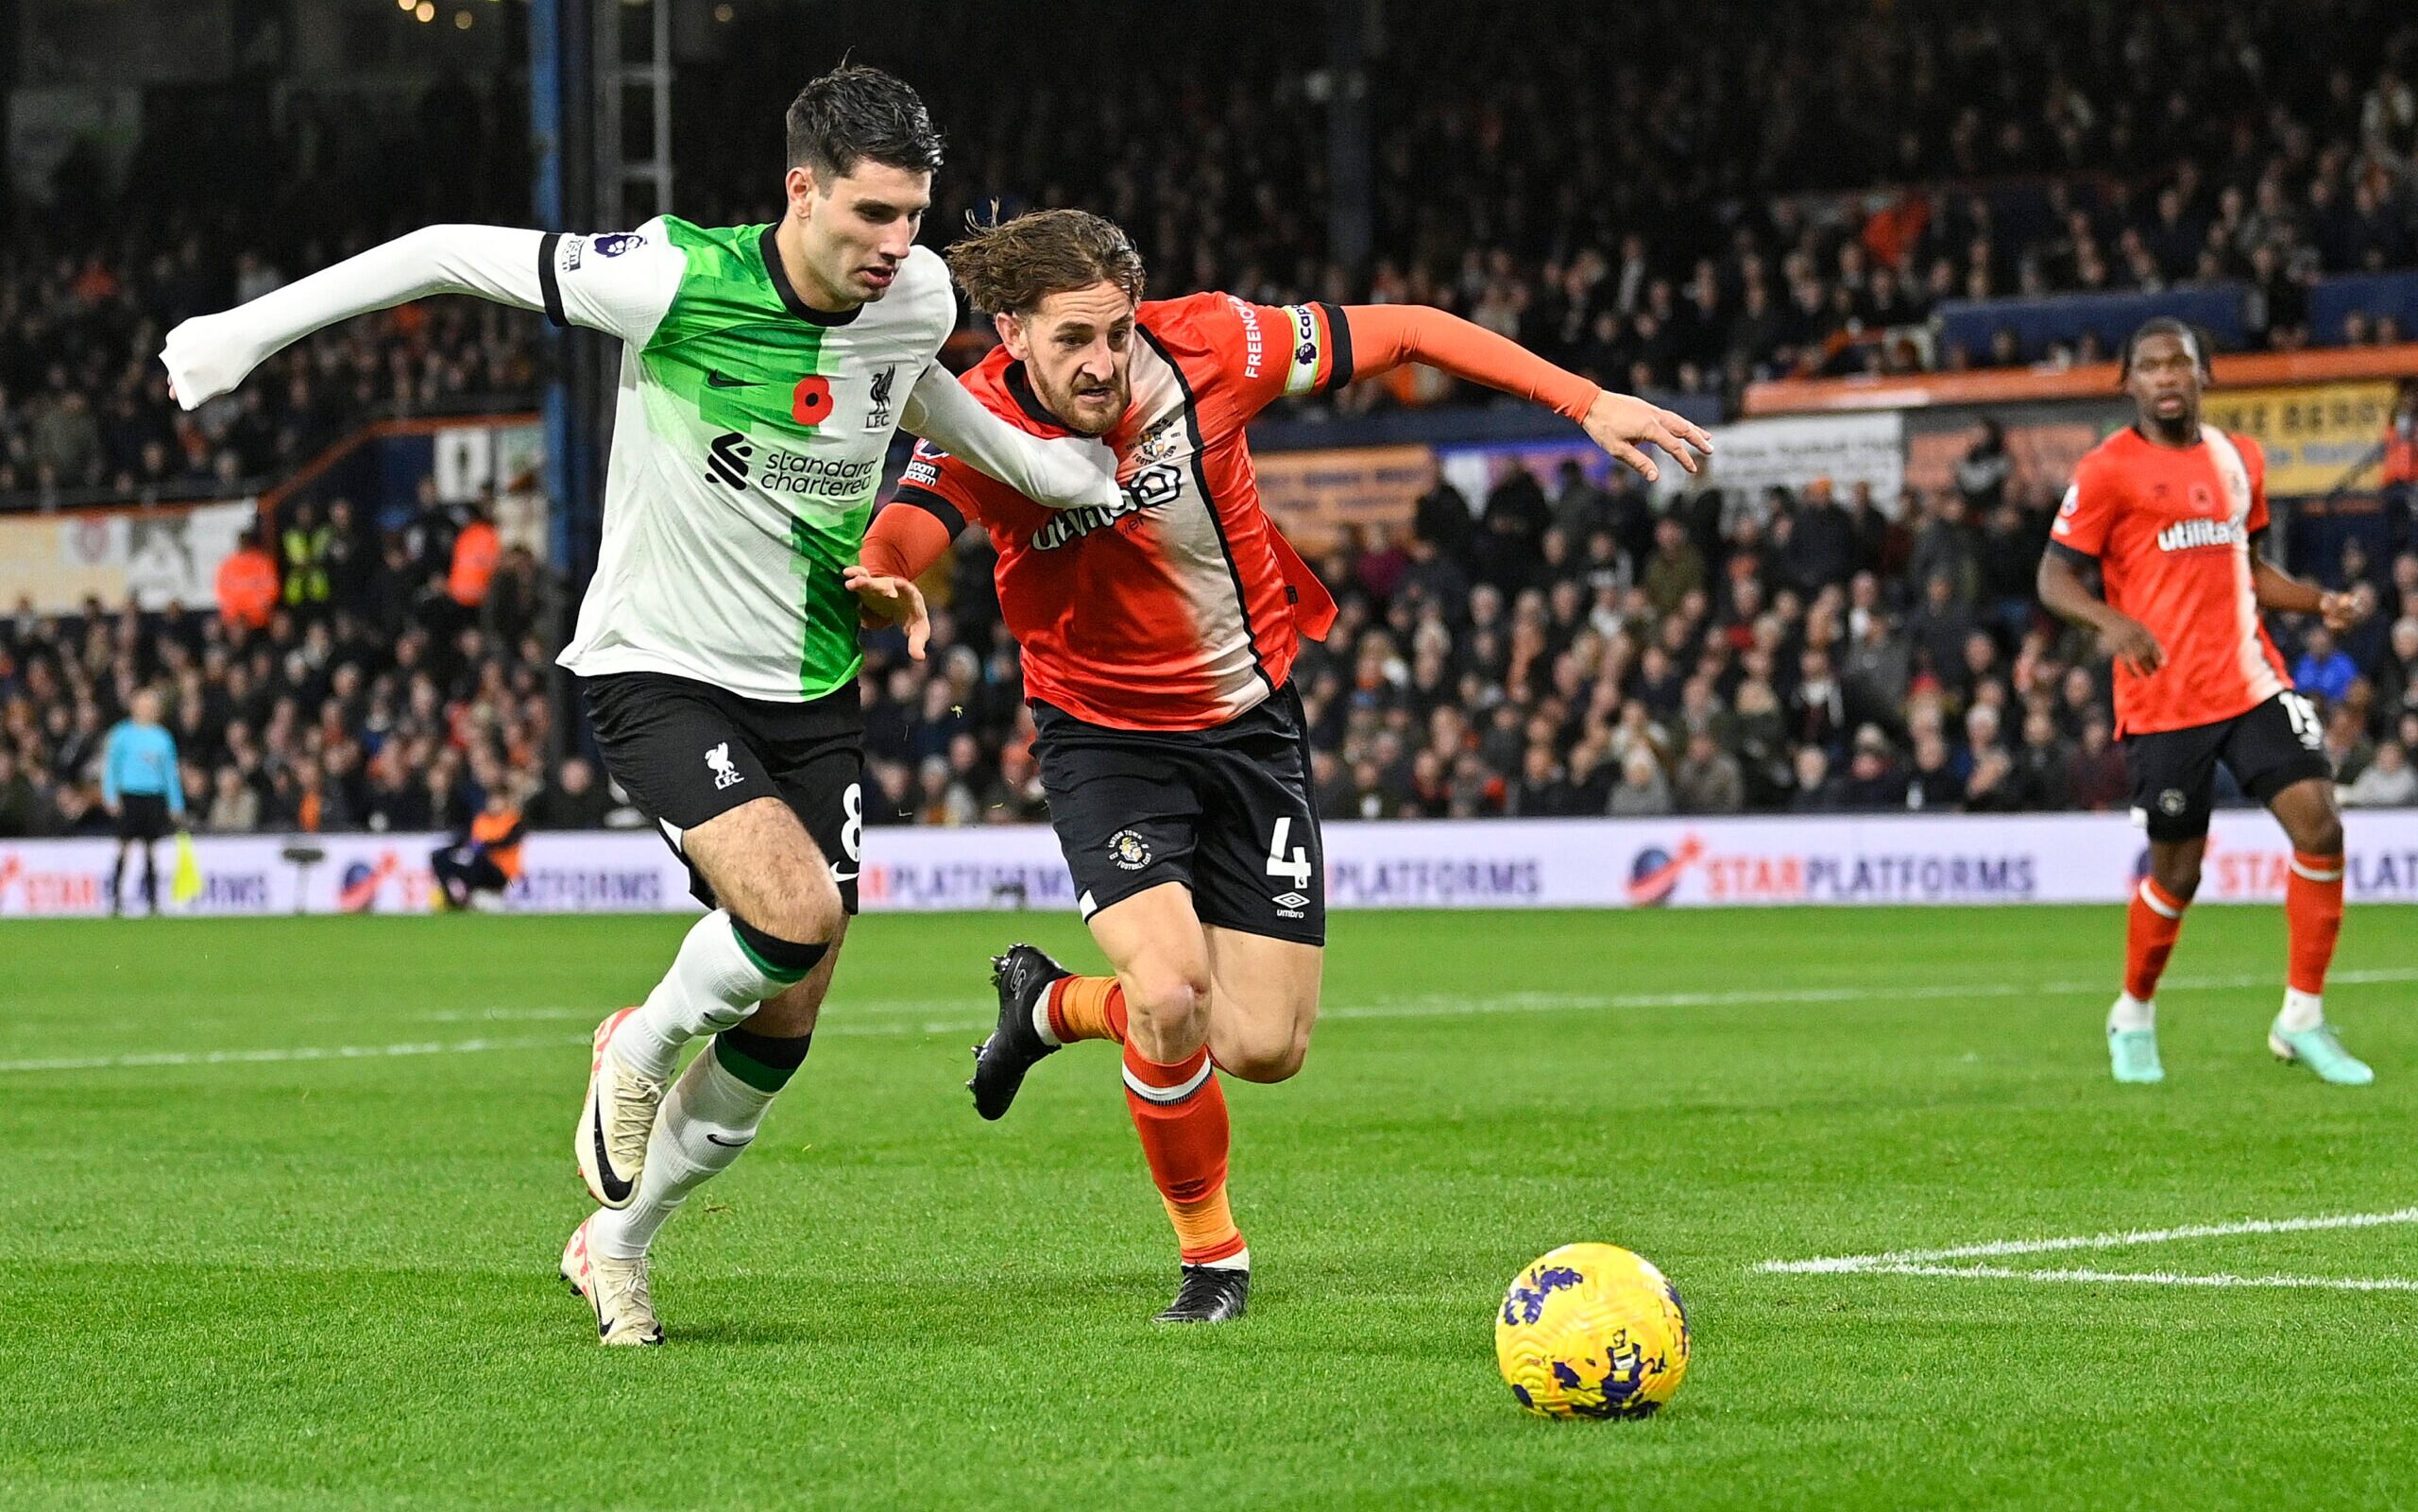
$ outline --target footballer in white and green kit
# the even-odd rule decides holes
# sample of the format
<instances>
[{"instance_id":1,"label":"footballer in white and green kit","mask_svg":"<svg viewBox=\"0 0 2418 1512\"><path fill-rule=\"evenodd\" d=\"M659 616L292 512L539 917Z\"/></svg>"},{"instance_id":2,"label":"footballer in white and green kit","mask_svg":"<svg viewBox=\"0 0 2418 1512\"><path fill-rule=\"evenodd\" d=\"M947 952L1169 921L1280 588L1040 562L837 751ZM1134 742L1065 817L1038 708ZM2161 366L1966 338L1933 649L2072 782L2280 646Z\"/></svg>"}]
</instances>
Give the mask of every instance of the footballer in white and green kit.
<instances>
[{"instance_id":1,"label":"footballer in white and green kit","mask_svg":"<svg viewBox=\"0 0 2418 1512\"><path fill-rule=\"evenodd\" d=\"M628 231L578 236L480 226L431 226L169 334L162 354L179 400L190 409L230 390L274 351L336 320L436 293L470 293L618 336L624 344L598 563L560 663L578 675L607 769L687 859L707 911L645 1001L602 1023L573 1149L599 1210L570 1236L561 1270L592 1304L603 1343L661 1343L646 1262L654 1233L693 1188L730 1164L803 1060L855 898L861 836L859 598L841 580L860 552L894 433L902 426L1031 498L1068 507L1120 507L1114 455L1095 441L1032 438L984 411L937 360L958 313L945 265L914 243L941 142L912 90L876 69L845 66L809 83L787 113L787 213L776 224L717 229L662 215ZM710 1034L712 1045L678 1069L685 1045Z\"/></svg>"}]
</instances>

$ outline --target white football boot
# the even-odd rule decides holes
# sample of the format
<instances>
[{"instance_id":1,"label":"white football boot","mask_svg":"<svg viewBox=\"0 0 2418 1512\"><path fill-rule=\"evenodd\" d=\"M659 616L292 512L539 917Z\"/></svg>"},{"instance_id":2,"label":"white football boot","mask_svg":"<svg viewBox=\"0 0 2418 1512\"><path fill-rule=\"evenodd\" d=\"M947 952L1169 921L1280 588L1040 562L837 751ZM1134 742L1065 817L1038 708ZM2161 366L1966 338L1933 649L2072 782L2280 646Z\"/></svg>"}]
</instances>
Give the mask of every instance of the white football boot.
<instances>
[{"instance_id":1,"label":"white football boot","mask_svg":"<svg viewBox=\"0 0 2418 1512\"><path fill-rule=\"evenodd\" d=\"M574 1138L576 1164L590 1195L601 1206L617 1211L627 1207L634 1198L644 1164L648 1144L665 1090L664 1085L629 1071L607 1048L613 1033L637 1008L626 1008L606 1017L594 1032L591 1074Z\"/></svg>"},{"instance_id":2,"label":"white football boot","mask_svg":"<svg viewBox=\"0 0 2418 1512\"><path fill-rule=\"evenodd\" d=\"M562 1277L590 1301L597 1320L600 1343L605 1346L660 1346L665 1335L652 1303L647 1259L625 1261L592 1253L587 1240L590 1217L577 1228L566 1245L560 1267Z\"/></svg>"}]
</instances>

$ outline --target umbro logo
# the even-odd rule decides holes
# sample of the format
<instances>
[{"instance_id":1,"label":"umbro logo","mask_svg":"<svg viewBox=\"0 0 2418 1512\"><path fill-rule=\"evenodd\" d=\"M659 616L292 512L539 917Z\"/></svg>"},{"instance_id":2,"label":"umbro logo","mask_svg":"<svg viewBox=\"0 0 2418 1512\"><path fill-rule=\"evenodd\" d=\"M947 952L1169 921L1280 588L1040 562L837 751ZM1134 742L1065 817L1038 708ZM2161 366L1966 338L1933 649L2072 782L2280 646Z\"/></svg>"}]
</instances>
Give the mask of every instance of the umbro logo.
<instances>
[{"instance_id":1,"label":"umbro logo","mask_svg":"<svg viewBox=\"0 0 2418 1512\"><path fill-rule=\"evenodd\" d=\"M749 463L755 450L741 433L727 432L718 436L710 443L707 467L709 477L734 489L743 489L747 484Z\"/></svg>"},{"instance_id":2,"label":"umbro logo","mask_svg":"<svg viewBox=\"0 0 2418 1512\"><path fill-rule=\"evenodd\" d=\"M1308 902L1308 898L1297 892L1289 892L1271 897L1271 902L1277 907L1280 917L1297 919L1303 917L1303 910Z\"/></svg>"},{"instance_id":3,"label":"umbro logo","mask_svg":"<svg viewBox=\"0 0 2418 1512\"><path fill-rule=\"evenodd\" d=\"M729 754L729 743L725 741L705 752L705 761L713 774L715 790L720 790L743 781L743 776L736 769Z\"/></svg>"}]
</instances>

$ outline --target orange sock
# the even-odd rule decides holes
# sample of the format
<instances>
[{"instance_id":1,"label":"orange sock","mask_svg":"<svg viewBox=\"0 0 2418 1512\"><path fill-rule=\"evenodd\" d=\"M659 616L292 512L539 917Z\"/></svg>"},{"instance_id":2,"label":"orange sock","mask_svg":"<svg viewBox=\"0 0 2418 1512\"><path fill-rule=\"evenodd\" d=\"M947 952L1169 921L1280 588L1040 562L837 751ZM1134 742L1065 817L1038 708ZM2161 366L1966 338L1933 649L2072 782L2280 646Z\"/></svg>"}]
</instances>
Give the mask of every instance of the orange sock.
<instances>
[{"instance_id":1,"label":"orange sock","mask_svg":"<svg viewBox=\"0 0 2418 1512\"><path fill-rule=\"evenodd\" d=\"M1122 1060L1126 1099L1150 1169L1179 1239L1181 1259L1189 1266L1231 1259L1247 1247L1232 1217L1226 1188L1230 1128L1225 1099L1204 1047L1173 1065L1149 1062L1129 1042Z\"/></svg>"},{"instance_id":2,"label":"orange sock","mask_svg":"<svg viewBox=\"0 0 2418 1512\"><path fill-rule=\"evenodd\" d=\"M1122 985L1115 977L1066 977L1050 984L1047 1010L1050 1029L1061 1043L1103 1039L1125 1043L1127 1031L1127 1010Z\"/></svg>"},{"instance_id":3,"label":"orange sock","mask_svg":"<svg viewBox=\"0 0 2418 1512\"><path fill-rule=\"evenodd\" d=\"M2318 855L2294 851L2287 886L2286 908L2289 936L2289 984L2292 990L2313 995L2321 994L2340 934L2344 909L2344 856Z\"/></svg>"},{"instance_id":4,"label":"orange sock","mask_svg":"<svg viewBox=\"0 0 2418 1512\"><path fill-rule=\"evenodd\" d=\"M2150 1002L2177 940L2188 901L2172 898L2152 877L2144 877L2131 903L2128 919L2125 992L2137 1001Z\"/></svg>"}]
</instances>

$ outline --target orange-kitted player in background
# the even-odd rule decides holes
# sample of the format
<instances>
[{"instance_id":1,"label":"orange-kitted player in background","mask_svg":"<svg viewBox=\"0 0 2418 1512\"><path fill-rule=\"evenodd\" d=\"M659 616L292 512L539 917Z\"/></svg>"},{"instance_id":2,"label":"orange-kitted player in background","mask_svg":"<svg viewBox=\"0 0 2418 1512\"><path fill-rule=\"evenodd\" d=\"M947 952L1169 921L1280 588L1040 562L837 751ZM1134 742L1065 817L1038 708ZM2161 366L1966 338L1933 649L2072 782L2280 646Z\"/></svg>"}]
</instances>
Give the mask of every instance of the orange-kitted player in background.
<instances>
[{"instance_id":1,"label":"orange-kitted player in background","mask_svg":"<svg viewBox=\"0 0 2418 1512\"><path fill-rule=\"evenodd\" d=\"M2041 602L2069 620L2096 631L2113 661L2117 728L2131 774L2134 815L2150 836L2150 868L2130 907L2125 983L2106 1021L2113 1074L2121 1082L2157 1082L2164 1077L2154 1036L2154 992L2199 882L2220 760L2247 794L2273 810L2294 848L2286 904L2290 943L2287 992L2268 1041L2277 1057L2305 1063L2329 1083L2365 1084L2374 1073L2343 1049L2324 1017L2321 994L2343 919L2344 834L2319 715L2292 687L2261 621L2262 609L2318 615L2339 631L2364 614L2356 595L2323 591L2282 571L2261 551L2269 521L2262 454L2255 442L2201 422L2201 395L2211 375L2202 338L2182 322L2164 317L2146 322L2125 345L2120 372L2137 417L2084 457L2055 521L2037 576ZM2105 595L2093 594L2079 574L2095 562Z\"/></svg>"}]
</instances>

